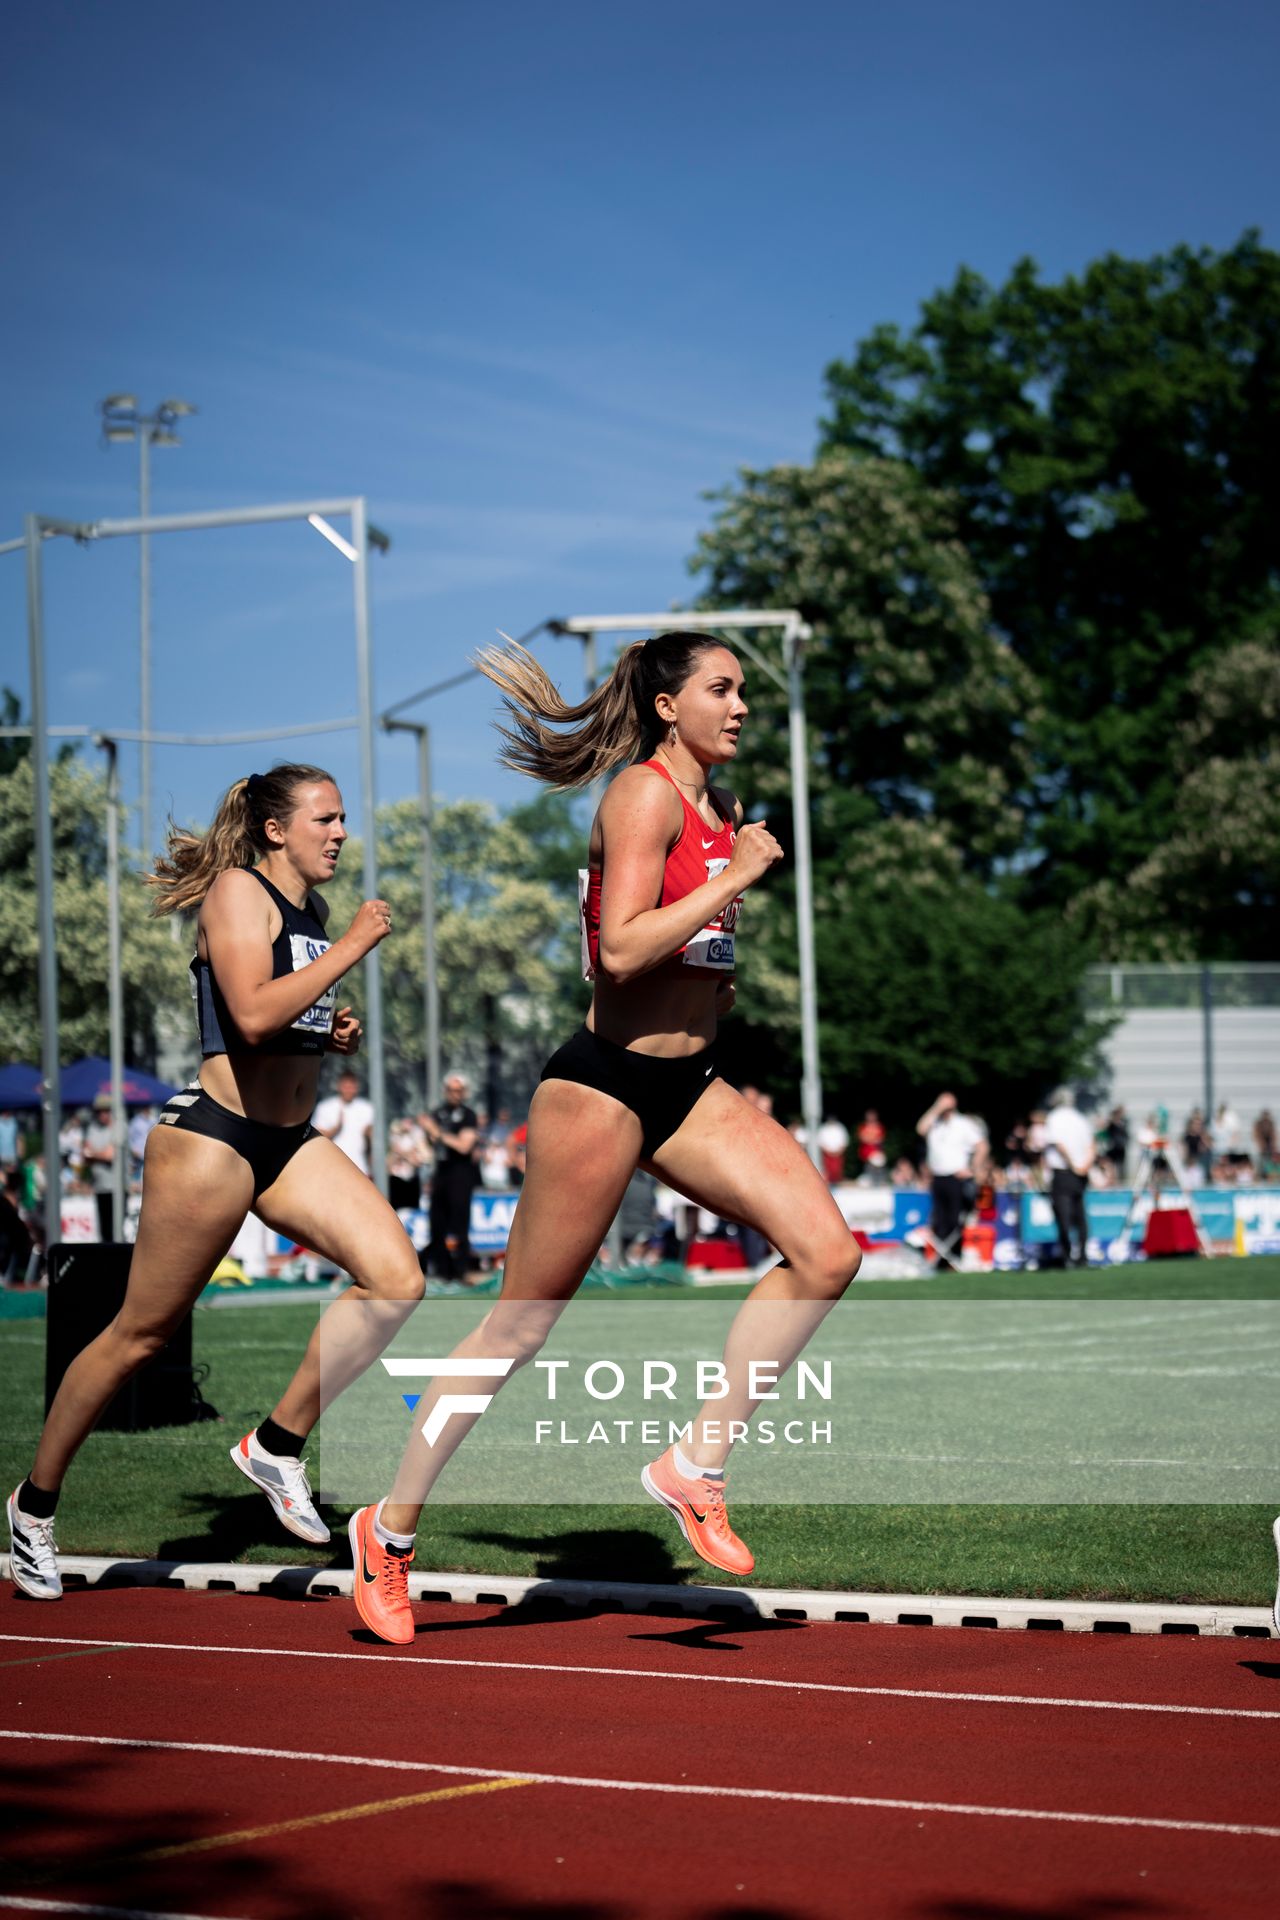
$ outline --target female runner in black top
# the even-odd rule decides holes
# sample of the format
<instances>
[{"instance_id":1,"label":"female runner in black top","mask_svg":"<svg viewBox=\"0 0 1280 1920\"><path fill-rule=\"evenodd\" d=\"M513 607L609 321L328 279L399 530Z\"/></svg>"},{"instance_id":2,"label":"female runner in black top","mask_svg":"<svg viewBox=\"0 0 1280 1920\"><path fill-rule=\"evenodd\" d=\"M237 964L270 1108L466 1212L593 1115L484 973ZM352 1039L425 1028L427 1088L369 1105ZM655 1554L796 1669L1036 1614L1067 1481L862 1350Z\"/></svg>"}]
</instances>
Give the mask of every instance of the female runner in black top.
<instances>
[{"instance_id":1,"label":"female runner in black top","mask_svg":"<svg viewBox=\"0 0 1280 1920\"><path fill-rule=\"evenodd\" d=\"M233 784L204 837L174 830L154 878L157 912L200 909L192 979L203 1057L198 1080L165 1106L145 1148L143 1201L125 1301L118 1317L68 1367L46 1420L30 1476L8 1500L14 1579L33 1598L57 1599L61 1592L53 1534L53 1510L67 1467L105 1407L127 1379L165 1344L225 1254L251 1207L267 1225L329 1258L353 1276L353 1285L326 1312L324 1405L364 1368L423 1289L416 1257L398 1219L371 1181L309 1123L324 1053L354 1054L362 1035L349 1007L335 1007L340 978L391 932L391 914L384 900L364 901L345 934L330 944L316 890L332 878L347 833L341 796L330 775L314 766L286 765ZM306 1541L321 1545L330 1535L313 1504L300 1452L322 1409L319 1326L296 1373L267 1421L231 1450L234 1464L265 1493L284 1526ZM402 1303L370 1314L369 1302Z\"/></svg>"}]
</instances>

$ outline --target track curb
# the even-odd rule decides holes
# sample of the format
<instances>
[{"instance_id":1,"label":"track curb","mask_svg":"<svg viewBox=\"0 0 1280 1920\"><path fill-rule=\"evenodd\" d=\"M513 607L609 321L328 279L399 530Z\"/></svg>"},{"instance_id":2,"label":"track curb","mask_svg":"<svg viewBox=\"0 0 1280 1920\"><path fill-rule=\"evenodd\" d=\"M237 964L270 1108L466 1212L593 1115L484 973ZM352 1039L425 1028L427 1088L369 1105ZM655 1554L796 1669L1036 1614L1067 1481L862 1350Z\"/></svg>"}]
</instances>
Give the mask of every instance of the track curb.
<instances>
[{"instance_id":1,"label":"track curb","mask_svg":"<svg viewBox=\"0 0 1280 1920\"><path fill-rule=\"evenodd\" d=\"M472 1605L537 1606L734 1619L738 1617L817 1622L1212 1637L1271 1638L1270 1609L1257 1607L845 1592L730 1586L657 1584L422 1571L409 1576L410 1599ZM187 1562L67 1555L59 1560L67 1587L138 1586L311 1598L352 1595L350 1569ZM0 1577L9 1577L8 1555L0 1557Z\"/></svg>"}]
</instances>

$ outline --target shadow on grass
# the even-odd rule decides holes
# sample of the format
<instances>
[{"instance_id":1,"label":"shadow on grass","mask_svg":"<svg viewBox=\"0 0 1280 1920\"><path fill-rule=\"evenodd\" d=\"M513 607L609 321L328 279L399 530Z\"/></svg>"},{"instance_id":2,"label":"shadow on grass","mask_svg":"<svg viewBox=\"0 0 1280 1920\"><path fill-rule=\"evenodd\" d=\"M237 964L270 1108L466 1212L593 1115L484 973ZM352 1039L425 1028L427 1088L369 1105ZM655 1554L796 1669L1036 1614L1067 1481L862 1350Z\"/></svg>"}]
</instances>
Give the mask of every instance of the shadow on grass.
<instances>
[{"instance_id":1,"label":"shadow on grass","mask_svg":"<svg viewBox=\"0 0 1280 1920\"><path fill-rule=\"evenodd\" d=\"M669 1546L644 1528L612 1529L587 1529L542 1534L478 1530L459 1533L458 1539L532 1555L539 1579L618 1579L633 1584L688 1584L689 1572L675 1565Z\"/></svg>"},{"instance_id":2,"label":"shadow on grass","mask_svg":"<svg viewBox=\"0 0 1280 1920\"><path fill-rule=\"evenodd\" d=\"M254 1549L280 1544L295 1558L308 1552L307 1543L284 1533L262 1494L229 1490L224 1493L199 1493L188 1496L185 1505L196 1531L180 1537L172 1537L160 1542L156 1557L163 1560L199 1562L235 1562ZM342 1564L346 1538L340 1533L334 1544L335 1564ZM319 1566L325 1561L320 1557L300 1564ZM313 1549L318 1556L328 1556L330 1548Z\"/></svg>"}]
</instances>

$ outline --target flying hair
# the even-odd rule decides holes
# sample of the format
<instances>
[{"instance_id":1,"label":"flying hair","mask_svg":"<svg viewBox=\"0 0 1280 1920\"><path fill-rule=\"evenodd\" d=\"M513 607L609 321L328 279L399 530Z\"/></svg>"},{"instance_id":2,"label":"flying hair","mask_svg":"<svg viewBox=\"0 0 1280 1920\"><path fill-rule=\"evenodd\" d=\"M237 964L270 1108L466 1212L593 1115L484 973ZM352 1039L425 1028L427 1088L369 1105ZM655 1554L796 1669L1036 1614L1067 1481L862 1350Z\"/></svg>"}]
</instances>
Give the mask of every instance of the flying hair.
<instances>
[{"instance_id":1,"label":"flying hair","mask_svg":"<svg viewBox=\"0 0 1280 1920\"><path fill-rule=\"evenodd\" d=\"M586 786L620 766L651 755L666 730L654 707L658 694L679 692L704 652L719 649L724 643L712 634L675 630L628 646L619 656L608 678L592 693L576 704L565 701L538 661L528 650L504 634L505 648L484 648L475 655L475 665L500 689L511 724L496 723L505 745L499 755L501 763L561 790Z\"/></svg>"},{"instance_id":2,"label":"flying hair","mask_svg":"<svg viewBox=\"0 0 1280 1920\"><path fill-rule=\"evenodd\" d=\"M297 809L299 789L327 782L336 784L328 771L301 763L282 763L265 774L255 773L235 781L222 797L208 830L202 835L179 827L170 819L166 853L156 856L155 871L145 877L154 890L153 916L198 909L218 875L227 869L251 867L272 848L264 830L267 821L273 819L286 828Z\"/></svg>"}]
</instances>

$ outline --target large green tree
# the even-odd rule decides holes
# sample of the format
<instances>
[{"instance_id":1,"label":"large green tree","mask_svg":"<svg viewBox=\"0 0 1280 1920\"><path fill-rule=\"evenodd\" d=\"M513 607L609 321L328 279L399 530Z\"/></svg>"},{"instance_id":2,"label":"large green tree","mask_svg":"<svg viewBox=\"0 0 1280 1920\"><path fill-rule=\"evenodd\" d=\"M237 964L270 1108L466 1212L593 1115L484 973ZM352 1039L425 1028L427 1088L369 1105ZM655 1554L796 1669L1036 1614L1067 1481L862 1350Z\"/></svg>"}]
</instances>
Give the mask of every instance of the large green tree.
<instances>
[{"instance_id":1,"label":"large green tree","mask_svg":"<svg viewBox=\"0 0 1280 1920\"><path fill-rule=\"evenodd\" d=\"M50 763L55 915L59 977L59 1039L62 1061L108 1050L108 970L105 776L71 754ZM0 1052L5 1060L39 1061L38 952L34 835L34 780L31 759L24 753L0 777ZM126 1051L133 1064L146 1064L153 1058L158 1022L189 1016L190 996L186 973L190 947L175 943L170 927L151 918L149 893L138 874L126 868L121 875L122 968Z\"/></svg>"},{"instance_id":2,"label":"large green tree","mask_svg":"<svg viewBox=\"0 0 1280 1920\"><path fill-rule=\"evenodd\" d=\"M1197 669L1190 682L1191 712L1173 751L1174 788L1161 841L1121 884L1105 880L1086 891L1073 910L1073 918L1109 958L1195 960L1220 951L1255 960L1274 960L1280 913L1280 638L1264 633L1223 649Z\"/></svg>"},{"instance_id":3,"label":"large green tree","mask_svg":"<svg viewBox=\"0 0 1280 1920\"><path fill-rule=\"evenodd\" d=\"M995 621L1043 690L1026 880L1036 897L1065 905L1095 881L1122 883L1164 840L1179 778L1175 742L1196 711L1196 669L1276 610L1280 576L1280 257L1249 233L1224 254L1182 248L1144 262L1108 256L1052 286L1024 259L999 288L966 269L924 306L914 330L882 325L830 369L823 447L903 460L955 503L957 530L991 603Z\"/></svg>"}]
</instances>

